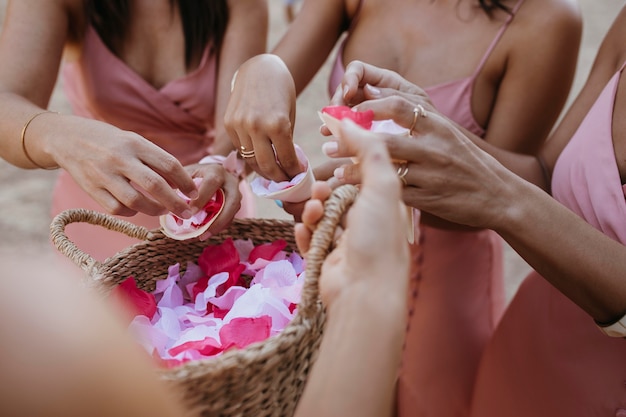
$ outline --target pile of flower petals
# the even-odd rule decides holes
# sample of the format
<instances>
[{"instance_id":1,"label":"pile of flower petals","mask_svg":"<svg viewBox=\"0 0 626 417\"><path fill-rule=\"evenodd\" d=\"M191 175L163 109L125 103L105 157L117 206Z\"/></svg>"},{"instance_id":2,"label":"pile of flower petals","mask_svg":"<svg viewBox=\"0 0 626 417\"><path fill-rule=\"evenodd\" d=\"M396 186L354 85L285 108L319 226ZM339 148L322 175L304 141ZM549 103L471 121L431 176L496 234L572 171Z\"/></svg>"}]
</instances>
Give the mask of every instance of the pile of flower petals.
<instances>
[{"instance_id":1,"label":"pile of flower petals","mask_svg":"<svg viewBox=\"0 0 626 417\"><path fill-rule=\"evenodd\" d=\"M177 366L186 362L216 356L232 348L244 348L250 344L280 333L295 316L304 279L304 261L298 254L285 252L286 242L282 240L256 246L250 241L228 239L218 245L206 247L196 263L189 261L185 273L180 275L180 264L170 265L166 279L157 281L155 290L149 293L137 288L134 278L130 277L114 289L111 295L124 301L136 314L129 327L133 336L146 351L165 367ZM247 286L242 275L253 278Z\"/></svg>"}]
</instances>

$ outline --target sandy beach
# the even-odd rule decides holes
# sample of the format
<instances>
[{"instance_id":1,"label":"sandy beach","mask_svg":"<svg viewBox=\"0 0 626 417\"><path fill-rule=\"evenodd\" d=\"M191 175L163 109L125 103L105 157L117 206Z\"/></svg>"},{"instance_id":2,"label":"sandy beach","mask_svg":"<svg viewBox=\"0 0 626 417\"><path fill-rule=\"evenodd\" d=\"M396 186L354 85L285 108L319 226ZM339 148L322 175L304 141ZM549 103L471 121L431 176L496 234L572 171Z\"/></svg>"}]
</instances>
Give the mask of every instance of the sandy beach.
<instances>
[{"instance_id":1,"label":"sandy beach","mask_svg":"<svg viewBox=\"0 0 626 417\"><path fill-rule=\"evenodd\" d=\"M48 229L50 222L49 212L50 198L55 176L54 172L38 170L22 170L0 161L0 254L9 254L16 251L28 253L38 257L49 256L55 251L48 241ZM624 0L579 0L584 20L583 40L575 82L570 97L570 102L580 89L587 76L599 44L613 19L624 3ZM314 164L324 158L319 149L323 139L318 132L320 123L315 112L327 103L326 83L328 71L328 62L299 98L298 103L295 139L305 150L312 160ZM520 281L528 270L528 266L511 249L506 250L506 270L508 294L512 295ZM270 46L274 44L286 28L282 5L284 0L269 0L271 11L271 23ZM274 217L287 218L287 216L271 202L258 200L258 217ZM58 85L51 100L50 109L66 113L71 112L62 91L62 86ZM7 0L0 0L0 17L3 21Z\"/></svg>"}]
</instances>

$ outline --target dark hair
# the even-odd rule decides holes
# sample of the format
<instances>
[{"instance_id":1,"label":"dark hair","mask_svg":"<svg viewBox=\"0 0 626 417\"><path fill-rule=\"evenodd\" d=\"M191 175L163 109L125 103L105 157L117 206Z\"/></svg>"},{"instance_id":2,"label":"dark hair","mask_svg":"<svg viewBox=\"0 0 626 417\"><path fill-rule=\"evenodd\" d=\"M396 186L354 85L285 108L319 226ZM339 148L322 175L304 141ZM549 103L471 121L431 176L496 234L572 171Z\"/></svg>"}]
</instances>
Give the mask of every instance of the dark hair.
<instances>
[{"instance_id":1,"label":"dark hair","mask_svg":"<svg viewBox=\"0 0 626 417\"><path fill-rule=\"evenodd\" d=\"M495 10L496 9L500 9L505 11L509 13L511 13L511 12L510 8L505 5L499 0L479 0L479 4L482 9L489 14Z\"/></svg>"},{"instance_id":2,"label":"dark hair","mask_svg":"<svg viewBox=\"0 0 626 417\"><path fill-rule=\"evenodd\" d=\"M170 0L171 8L178 7L181 16L185 40L185 58L188 65L193 58L201 56L208 42L213 42L218 50L221 45L228 20L228 6L226 0ZM119 52L128 28L131 13L130 0L86 0L86 11L89 23L93 25L105 44L114 52Z\"/></svg>"}]
</instances>

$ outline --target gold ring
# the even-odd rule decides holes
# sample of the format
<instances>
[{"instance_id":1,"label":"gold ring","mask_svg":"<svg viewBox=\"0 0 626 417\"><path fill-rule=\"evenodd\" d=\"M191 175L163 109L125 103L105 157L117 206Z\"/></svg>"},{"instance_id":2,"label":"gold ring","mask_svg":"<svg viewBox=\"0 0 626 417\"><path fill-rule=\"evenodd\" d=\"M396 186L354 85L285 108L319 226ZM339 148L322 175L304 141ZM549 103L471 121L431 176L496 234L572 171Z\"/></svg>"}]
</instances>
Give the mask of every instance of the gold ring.
<instances>
[{"instance_id":1,"label":"gold ring","mask_svg":"<svg viewBox=\"0 0 626 417\"><path fill-rule=\"evenodd\" d=\"M239 152L242 158L254 158L255 156L255 151L253 150L247 151L245 147L244 146L240 146L240 152Z\"/></svg>"},{"instance_id":2,"label":"gold ring","mask_svg":"<svg viewBox=\"0 0 626 417\"><path fill-rule=\"evenodd\" d=\"M419 117L423 118L427 117L427 115L426 111L422 105L418 104L413 110L413 120L411 126L408 130L408 136L412 136L414 130L418 119Z\"/></svg>"},{"instance_id":3,"label":"gold ring","mask_svg":"<svg viewBox=\"0 0 626 417\"><path fill-rule=\"evenodd\" d=\"M399 178L402 182L404 186L408 185L407 179L406 181L406 176L409 170L409 167L407 162L405 161L398 166L397 170L397 174Z\"/></svg>"}]
</instances>

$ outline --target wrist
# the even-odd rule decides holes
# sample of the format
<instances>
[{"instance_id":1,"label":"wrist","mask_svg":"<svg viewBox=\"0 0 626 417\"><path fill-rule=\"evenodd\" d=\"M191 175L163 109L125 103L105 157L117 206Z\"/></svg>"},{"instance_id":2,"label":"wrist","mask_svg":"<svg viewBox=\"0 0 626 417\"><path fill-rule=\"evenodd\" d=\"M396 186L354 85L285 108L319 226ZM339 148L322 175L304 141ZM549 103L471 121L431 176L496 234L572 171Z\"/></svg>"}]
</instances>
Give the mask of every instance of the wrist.
<instances>
[{"instance_id":1,"label":"wrist","mask_svg":"<svg viewBox=\"0 0 626 417\"><path fill-rule=\"evenodd\" d=\"M399 330L404 331L404 322L406 317L407 291L406 285L394 288L393 285L383 285L379 287L368 280L347 285L346 288L341 289L327 306L329 316L335 319L355 317L366 322L374 320L378 323L393 326L398 326Z\"/></svg>"}]
</instances>

